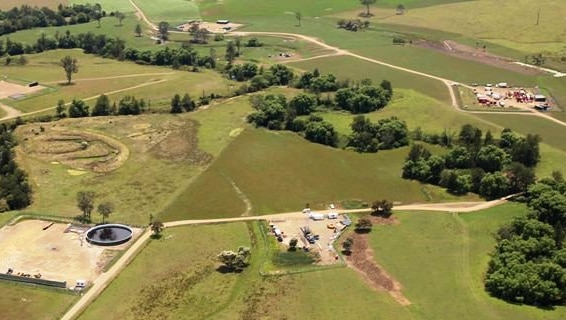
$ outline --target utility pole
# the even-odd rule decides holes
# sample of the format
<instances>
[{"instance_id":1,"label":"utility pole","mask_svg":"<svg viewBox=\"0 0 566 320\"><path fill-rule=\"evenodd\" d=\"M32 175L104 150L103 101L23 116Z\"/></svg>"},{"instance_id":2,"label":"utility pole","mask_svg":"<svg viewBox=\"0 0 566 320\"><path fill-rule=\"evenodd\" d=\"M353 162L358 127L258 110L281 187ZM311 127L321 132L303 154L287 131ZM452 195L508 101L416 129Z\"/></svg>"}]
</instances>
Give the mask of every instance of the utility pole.
<instances>
[{"instance_id":1,"label":"utility pole","mask_svg":"<svg viewBox=\"0 0 566 320\"><path fill-rule=\"evenodd\" d=\"M540 7L537 12L537 15L536 24L534 25L538 26L539 25L540 13Z\"/></svg>"}]
</instances>

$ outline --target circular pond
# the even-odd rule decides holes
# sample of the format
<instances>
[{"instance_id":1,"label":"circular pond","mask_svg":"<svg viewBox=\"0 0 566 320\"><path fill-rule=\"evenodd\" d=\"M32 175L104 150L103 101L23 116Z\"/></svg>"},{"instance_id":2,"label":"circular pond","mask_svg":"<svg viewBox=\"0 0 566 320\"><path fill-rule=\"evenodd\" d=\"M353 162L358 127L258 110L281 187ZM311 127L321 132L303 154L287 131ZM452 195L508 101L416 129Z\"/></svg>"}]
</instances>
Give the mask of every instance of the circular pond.
<instances>
[{"instance_id":1,"label":"circular pond","mask_svg":"<svg viewBox=\"0 0 566 320\"><path fill-rule=\"evenodd\" d=\"M110 246L122 244L130 240L133 234L133 230L126 225L118 224L105 224L93 227L86 231L86 239L89 243L97 245L106 246Z\"/></svg>"}]
</instances>

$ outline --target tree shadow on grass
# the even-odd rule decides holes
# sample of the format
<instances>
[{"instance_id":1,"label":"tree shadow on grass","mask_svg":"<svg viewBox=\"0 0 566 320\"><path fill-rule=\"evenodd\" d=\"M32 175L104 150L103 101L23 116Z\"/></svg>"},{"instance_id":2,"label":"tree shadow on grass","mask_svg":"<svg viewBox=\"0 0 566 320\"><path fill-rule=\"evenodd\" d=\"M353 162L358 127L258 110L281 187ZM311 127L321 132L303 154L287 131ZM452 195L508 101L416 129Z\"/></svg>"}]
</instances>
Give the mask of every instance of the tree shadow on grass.
<instances>
[{"instance_id":1,"label":"tree shadow on grass","mask_svg":"<svg viewBox=\"0 0 566 320\"><path fill-rule=\"evenodd\" d=\"M218 272L222 274L236 273L237 274L241 273L244 271L241 269L237 269L231 268L227 266L223 265L221 265L215 270Z\"/></svg>"}]
</instances>

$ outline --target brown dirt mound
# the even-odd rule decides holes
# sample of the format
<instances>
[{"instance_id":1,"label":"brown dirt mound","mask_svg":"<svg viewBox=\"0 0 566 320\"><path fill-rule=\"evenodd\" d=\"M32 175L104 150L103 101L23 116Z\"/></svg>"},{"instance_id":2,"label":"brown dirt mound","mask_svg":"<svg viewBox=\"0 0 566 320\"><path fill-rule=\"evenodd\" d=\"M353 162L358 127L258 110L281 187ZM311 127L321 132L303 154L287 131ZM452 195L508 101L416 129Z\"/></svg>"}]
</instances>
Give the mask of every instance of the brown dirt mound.
<instances>
[{"instance_id":1,"label":"brown dirt mound","mask_svg":"<svg viewBox=\"0 0 566 320\"><path fill-rule=\"evenodd\" d=\"M346 259L348 266L352 268L362 275L362 276L371 287L377 290L385 290L400 304L404 306L412 304L401 292L402 288L401 284L397 281L380 266L375 262L373 252L368 243L366 235L354 233L351 237L354 242L352 253ZM391 219L392 224L397 220ZM380 218L384 220L390 220L390 219L386 219Z\"/></svg>"}]
</instances>

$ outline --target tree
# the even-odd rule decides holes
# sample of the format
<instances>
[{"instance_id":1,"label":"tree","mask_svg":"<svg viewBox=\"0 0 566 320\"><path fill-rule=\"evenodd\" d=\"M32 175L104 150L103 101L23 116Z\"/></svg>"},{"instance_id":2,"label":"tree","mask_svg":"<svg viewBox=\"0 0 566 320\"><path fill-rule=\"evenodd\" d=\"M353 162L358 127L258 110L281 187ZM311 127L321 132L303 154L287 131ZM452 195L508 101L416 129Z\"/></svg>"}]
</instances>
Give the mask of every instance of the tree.
<instances>
[{"instance_id":1,"label":"tree","mask_svg":"<svg viewBox=\"0 0 566 320\"><path fill-rule=\"evenodd\" d=\"M237 36L239 37L235 37L234 42L235 45L237 50L236 55L238 57L240 56L241 52L240 53L241 45L241 37Z\"/></svg>"},{"instance_id":2,"label":"tree","mask_svg":"<svg viewBox=\"0 0 566 320\"><path fill-rule=\"evenodd\" d=\"M396 8L397 13L398 15L402 15L404 14L406 9L404 5L402 4L398 4Z\"/></svg>"},{"instance_id":3,"label":"tree","mask_svg":"<svg viewBox=\"0 0 566 320\"><path fill-rule=\"evenodd\" d=\"M115 13L115 17L118 19L120 27L121 25L122 27L122 22L125 18L126 17L125 14L121 13L120 11L116 11Z\"/></svg>"},{"instance_id":4,"label":"tree","mask_svg":"<svg viewBox=\"0 0 566 320\"><path fill-rule=\"evenodd\" d=\"M182 107L181 106L181 98L179 94L175 94L172 99L171 102L171 108L170 113L182 113L183 111Z\"/></svg>"},{"instance_id":5,"label":"tree","mask_svg":"<svg viewBox=\"0 0 566 320\"><path fill-rule=\"evenodd\" d=\"M480 183L479 194L484 197L488 199L494 199L502 197L509 193L509 179L500 172L493 173L488 173L482 178Z\"/></svg>"},{"instance_id":6,"label":"tree","mask_svg":"<svg viewBox=\"0 0 566 320\"><path fill-rule=\"evenodd\" d=\"M343 252L344 254L349 255L350 255L354 244L354 240L350 237L349 237L345 239L342 244Z\"/></svg>"},{"instance_id":7,"label":"tree","mask_svg":"<svg viewBox=\"0 0 566 320\"><path fill-rule=\"evenodd\" d=\"M371 209L372 209L372 214L385 217L386 218L390 217L392 214L393 203L391 201L385 200L378 200L373 202Z\"/></svg>"},{"instance_id":8,"label":"tree","mask_svg":"<svg viewBox=\"0 0 566 320\"><path fill-rule=\"evenodd\" d=\"M65 56L65 57L61 59L60 64L63 69L64 69L66 76L67 80L67 84L71 84L72 76L74 73L78 73L79 69L78 61L70 56Z\"/></svg>"},{"instance_id":9,"label":"tree","mask_svg":"<svg viewBox=\"0 0 566 320\"><path fill-rule=\"evenodd\" d=\"M232 41L228 41L226 51L225 58L228 62L230 66L234 61L238 54L237 55L236 47L235 43Z\"/></svg>"},{"instance_id":10,"label":"tree","mask_svg":"<svg viewBox=\"0 0 566 320\"><path fill-rule=\"evenodd\" d=\"M161 39L165 41L169 39L169 23L164 21L163 21L158 24L158 33Z\"/></svg>"},{"instance_id":11,"label":"tree","mask_svg":"<svg viewBox=\"0 0 566 320\"><path fill-rule=\"evenodd\" d=\"M106 95L102 94L97 99L91 115L94 116L106 116L110 115L110 108L111 108L109 99Z\"/></svg>"},{"instance_id":12,"label":"tree","mask_svg":"<svg viewBox=\"0 0 566 320\"><path fill-rule=\"evenodd\" d=\"M152 233L153 233L152 236L153 238L157 239L161 237L161 234L164 228L164 224L161 221L152 219L151 225L150 225Z\"/></svg>"},{"instance_id":13,"label":"tree","mask_svg":"<svg viewBox=\"0 0 566 320\"><path fill-rule=\"evenodd\" d=\"M98 213L102 216L103 219L102 223L104 224L106 219L110 216L110 214L114 212L114 207L113 203L109 202L105 202L100 204L99 204L97 208Z\"/></svg>"},{"instance_id":14,"label":"tree","mask_svg":"<svg viewBox=\"0 0 566 320\"><path fill-rule=\"evenodd\" d=\"M311 121L306 125L305 132L305 138L309 141L325 145L335 147L337 144L338 135L331 123L324 121Z\"/></svg>"},{"instance_id":15,"label":"tree","mask_svg":"<svg viewBox=\"0 0 566 320\"><path fill-rule=\"evenodd\" d=\"M360 0L360 3L366 7L366 13L361 15L365 17L369 17L373 16L370 11L370 6L376 3L376 0Z\"/></svg>"},{"instance_id":16,"label":"tree","mask_svg":"<svg viewBox=\"0 0 566 320\"><path fill-rule=\"evenodd\" d=\"M358 233L367 233L371 232L373 224L369 218L363 217L359 219L358 220L355 225L355 231Z\"/></svg>"},{"instance_id":17,"label":"tree","mask_svg":"<svg viewBox=\"0 0 566 320\"><path fill-rule=\"evenodd\" d=\"M142 28L140 23L137 23L137 24L135 28L135 33L137 37L141 37L142 33Z\"/></svg>"},{"instance_id":18,"label":"tree","mask_svg":"<svg viewBox=\"0 0 566 320\"><path fill-rule=\"evenodd\" d=\"M290 238L289 245L289 251L296 251L296 248L298 244L298 240L296 238L292 238L291 240Z\"/></svg>"},{"instance_id":19,"label":"tree","mask_svg":"<svg viewBox=\"0 0 566 320\"><path fill-rule=\"evenodd\" d=\"M539 144L541 139L540 140L540 136L536 135L528 134L526 138L522 138L514 144L511 153L512 160L523 164L528 167L534 167L539 162L540 158Z\"/></svg>"},{"instance_id":20,"label":"tree","mask_svg":"<svg viewBox=\"0 0 566 320\"><path fill-rule=\"evenodd\" d=\"M246 247L240 246L236 252L230 250L224 251L217 255L217 259L224 265L224 267L231 271L240 271L249 265L249 261L251 254L250 248Z\"/></svg>"},{"instance_id":21,"label":"tree","mask_svg":"<svg viewBox=\"0 0 566 320\"><path fill-rule=\"evenodd\" d=\"M489 144L480 148L477 155L476 160L476 165L481 168L486 172L494 172L502 170L503 167L509 163L509 158L506 152L502 149L494 145Z\"/></svg>"},{"instance_id":22,"label":"tree","mask_svg":"<svg viewBox=\"0 0 566 320\"><path fill-rule=\"evenodd\" d=\"M298 25L300 28L301 24L302 14L299 12L294 12L294 15L298 22Z\"/></svg>"},{"instance_id":23,"label":"tree","mask_svg":"<svg viewBox=\"0 0 566 320\"><path fill-rule=\"evenodd\" d=\"M180 104L181 104L181 107L187 112L193 111L196 107L196 104L192 100L187 92L183 97Z\"/></svg>"},{"instance_id":24,"label":"tree","mask_svg":"<svg viewBox=\"0 0 566 320\"><path fill-rule=\"evenodd\" d=\"M61 119L66 117L66 112L65 114L66 109L65 105L64 100L60 99L57 104L56 111L56 116Z\"/></svg>"},{"instance_id":25,"label":"tree","mask_svg":"<svg viewBox=\"0 0 566 320\"><path fill-rule=\"evenodd\" d=\"M297 115L309 115L311 111L314 107L316 104L316 98L315 96L302 93L292 98L288 105L295 111Z\"/></svg>"},{"instance_id":26,"label":"tree","mask_svg":"<svg viewBox=\"0 0 566 320\"><path fill-rule=\"evenodd\" d=\"M79 191L77 194L77 204L78 208L82 211L83 215L83 220L87 222L91 220L91 215L92 211L94 208L94 201L96 194L92 191Z\"/></svg>"},{"instance_id":27,"label":"tree","mask_svg":"<svg viewBox=\"0 0 566 320\"><path fill-rule=\"evenodd\" d=\"M86 105L84 101L80 100L73 100L70 105L68 109L68 111L69 117L73 118L88 117L89 115L89 106Z\"/></svg>"}]
</instances>

